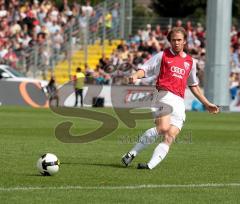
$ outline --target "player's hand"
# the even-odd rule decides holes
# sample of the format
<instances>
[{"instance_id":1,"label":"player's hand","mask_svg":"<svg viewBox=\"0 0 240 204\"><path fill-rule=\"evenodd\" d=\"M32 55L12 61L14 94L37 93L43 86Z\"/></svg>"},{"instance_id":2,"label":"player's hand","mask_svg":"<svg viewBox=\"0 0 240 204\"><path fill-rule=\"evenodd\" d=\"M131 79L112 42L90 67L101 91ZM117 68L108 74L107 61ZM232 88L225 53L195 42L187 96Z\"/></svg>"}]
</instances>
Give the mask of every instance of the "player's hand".
<instances>
[{"instance_id":1,"label":"player's hand","mask_svg":"<svg viewBox=\"0 0 240 204\"><path fill-rule=\"evenodd\" d=\"M136 77L138 76L133 75L129 77L128 80L129 84L135 84L138 78Z\"/></svg>"},{"instance_id":2,"label":"player's hand","mask_svg":"<svg viewBox=\"0 0 240 204\"><path fill-rule=\"evenodd\" d=\"M214 104L211 103L207 105L206 108L209 112L209 113L214 114L220 113L218 112L220 111L218 106Z\"/></svg>"}]
</instances>

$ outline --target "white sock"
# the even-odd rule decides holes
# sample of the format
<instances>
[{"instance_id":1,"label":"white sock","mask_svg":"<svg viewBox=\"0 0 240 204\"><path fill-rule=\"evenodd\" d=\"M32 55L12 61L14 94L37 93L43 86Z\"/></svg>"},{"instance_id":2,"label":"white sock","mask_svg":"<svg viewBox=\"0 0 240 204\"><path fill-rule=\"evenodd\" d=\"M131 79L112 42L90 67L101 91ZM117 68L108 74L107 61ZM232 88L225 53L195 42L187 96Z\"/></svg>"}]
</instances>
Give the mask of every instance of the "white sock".
<instances>
[{"instance_id":1,"label":"white sock","mask_svg":"<svg viewBox=\"0 0 240 204\"><path fill-rule=\"evenodd\" d=\"M145 148L150 144L154 143L158 135L159 135L157 130L155 126L154 128L151 128L144 132L142 136L140 138L139 142L135 145L131 151L128 151L135 156L141 151Z\"/></svg>"},{"instance_id":2,"label":"white sock","mask_svg":"<svg viewBox=\"0 0 240 204\"><path fill-rule=\"evenodd\" d=\"M153 153L152 157L148 164L148 166L151 170L152 169L158 165L166 156L169 150L169 146L168 145L164 143L160 143L155 149Z\"/></svg>"}]
</instances>

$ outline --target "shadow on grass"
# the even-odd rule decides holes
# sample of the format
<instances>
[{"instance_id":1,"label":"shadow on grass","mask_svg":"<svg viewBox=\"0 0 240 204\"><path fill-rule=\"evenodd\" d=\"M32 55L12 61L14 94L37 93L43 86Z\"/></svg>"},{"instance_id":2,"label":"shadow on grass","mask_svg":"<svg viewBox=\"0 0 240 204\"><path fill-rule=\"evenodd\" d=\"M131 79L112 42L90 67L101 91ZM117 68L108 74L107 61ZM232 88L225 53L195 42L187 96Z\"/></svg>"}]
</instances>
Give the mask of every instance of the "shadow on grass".
<instances>
[{"instance_id":1,"label":"shadow on grass","mask_svg":"<svg viewBox=\"0 0 240 204\"><path fill-rule=\"evenodd\" d=\"M37 173L35 174L25 174L25 176L34 177L46 177L42 175L39 173L40 174Z\"/></svg>"},{"instance_id":2,"label":"shadow on grass","mask_svg":"<svg viewBox=\"0 0 240 204\"><path fill-rule=\"evenodd\" d=\"M61 162L61 165L77 165L92 166L107 167L115 168L126 169L126 167L121 164L117 164L115 163L111 164L103 163L90 163L84 162L86 163L82 162L77 162L79 163L75 162Z\"/></svg>"}]
</instances>

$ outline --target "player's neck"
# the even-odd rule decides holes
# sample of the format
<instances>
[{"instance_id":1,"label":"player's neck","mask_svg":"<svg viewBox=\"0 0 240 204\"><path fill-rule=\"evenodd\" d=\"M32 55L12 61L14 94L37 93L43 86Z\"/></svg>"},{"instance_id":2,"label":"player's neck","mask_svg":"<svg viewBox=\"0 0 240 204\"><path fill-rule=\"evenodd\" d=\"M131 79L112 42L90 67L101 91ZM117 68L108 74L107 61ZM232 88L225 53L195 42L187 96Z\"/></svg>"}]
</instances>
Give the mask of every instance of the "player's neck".
<instances>
[{"instance_id":1,"label":"player's neck","mask_svg":"<svg viewBox=\"0 0 240 204\"><path fill-rule=\"evenodd\" d=\"M186 53L182 50L178 52L174 50L172 48L170 49L173 54L177 56L177 55L184 58L186 57Z\"/></svg>"}]
</instances>

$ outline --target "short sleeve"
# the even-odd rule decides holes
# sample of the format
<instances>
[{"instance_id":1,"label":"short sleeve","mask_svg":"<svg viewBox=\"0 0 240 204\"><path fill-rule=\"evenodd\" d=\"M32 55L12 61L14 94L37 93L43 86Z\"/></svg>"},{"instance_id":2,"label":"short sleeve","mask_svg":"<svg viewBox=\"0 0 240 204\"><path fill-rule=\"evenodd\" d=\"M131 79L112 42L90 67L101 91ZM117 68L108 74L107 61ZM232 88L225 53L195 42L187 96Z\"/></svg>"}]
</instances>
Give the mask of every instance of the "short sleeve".
<instances>
[{"instance_id":1,"label":"short sleeve","mask_svg":"<svg viewBox=\"0 0 240 204\"><path fill-rule=\"evenodd\" d=\"M143 70L145 73L145 77L150 77L154 75L158 75L160 71L161 62L162 60L163 53L162 51L152 57L148 60L142 65L139 65L138 68L139 69Z\"/></svg>"}]
</instances>

